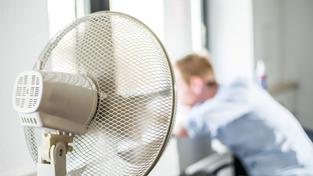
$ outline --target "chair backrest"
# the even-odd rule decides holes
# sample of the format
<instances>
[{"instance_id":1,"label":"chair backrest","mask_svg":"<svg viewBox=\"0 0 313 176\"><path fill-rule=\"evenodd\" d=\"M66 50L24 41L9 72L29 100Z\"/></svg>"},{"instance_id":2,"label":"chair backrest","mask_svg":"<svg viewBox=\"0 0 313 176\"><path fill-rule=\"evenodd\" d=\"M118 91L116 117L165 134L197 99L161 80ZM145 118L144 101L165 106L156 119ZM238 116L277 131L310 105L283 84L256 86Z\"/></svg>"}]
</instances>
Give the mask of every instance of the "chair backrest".
<instances>
[{"instance_id":1,"label":"chair backrest","mask_svg":"<svg viewBox=\"0 0 313 176\"><path fill-rule=\"evenodd\" d=\"M313 130L306 128L304 128L305 131L308 136L313 143Z\"/></svg>"},{"instance_id":2,"label":"chair backrest","mask_svg":"<svg viewBox=\"0 0 313 176\"><path fill-rule=\"evenodd\" d=\"M206 157L212 153L211 142L208 137L209 136L200 136L202 137L192 138L194 139L188 138L179 138L177 139L179 163L180 172L184 174L185 169L192 164Z\"/></svg>"}]
</instances>

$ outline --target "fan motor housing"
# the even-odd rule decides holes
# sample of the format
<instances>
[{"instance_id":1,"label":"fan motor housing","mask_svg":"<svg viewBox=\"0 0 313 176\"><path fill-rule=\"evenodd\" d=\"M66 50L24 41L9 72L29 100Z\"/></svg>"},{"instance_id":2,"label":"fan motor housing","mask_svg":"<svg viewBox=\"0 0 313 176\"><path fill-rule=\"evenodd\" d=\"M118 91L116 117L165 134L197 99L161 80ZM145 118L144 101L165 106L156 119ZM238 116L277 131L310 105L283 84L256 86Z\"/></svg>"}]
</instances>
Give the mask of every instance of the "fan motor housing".
<instances>
[{"instance_id":1,"label":"fan motor housing","mask_svg":"<svg viewBox=\"0 0 313 176\"><path fill-rule=\"evenodd\" d=\"M79 134L84 133L90 121L93 117L95 113L97 105L97 92L96 87L93 82L89 77L83 75L79 75L57 72L31 71L27 71L19 74L16 79L13 92L13 106L19 115L22 125L27 126L43 127L53 129Z\"/></svg>"}]
</instances>

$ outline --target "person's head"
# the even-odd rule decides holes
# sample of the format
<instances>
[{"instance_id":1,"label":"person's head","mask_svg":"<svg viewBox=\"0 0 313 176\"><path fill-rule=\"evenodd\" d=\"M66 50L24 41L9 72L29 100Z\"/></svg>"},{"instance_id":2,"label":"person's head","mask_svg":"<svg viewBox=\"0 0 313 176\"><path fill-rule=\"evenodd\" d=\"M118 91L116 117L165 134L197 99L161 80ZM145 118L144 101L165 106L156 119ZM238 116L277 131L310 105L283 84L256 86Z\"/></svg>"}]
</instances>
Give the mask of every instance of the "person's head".
<instances>
[{"instance_id":1,"label":"person's head","mask_svg":"<svg viewBox=\"0 0 313 176\"><path fill-rule=\"evenodd\" d=\"M217 83L212 65L211 64L206 56L195 54L189 54L176 62L175 66L177 81L178 92L178 96L181 101L184 105L191 106L195 105L195 104L206 100L214 96L217 90Z\"/></svg>"}]
</instances>

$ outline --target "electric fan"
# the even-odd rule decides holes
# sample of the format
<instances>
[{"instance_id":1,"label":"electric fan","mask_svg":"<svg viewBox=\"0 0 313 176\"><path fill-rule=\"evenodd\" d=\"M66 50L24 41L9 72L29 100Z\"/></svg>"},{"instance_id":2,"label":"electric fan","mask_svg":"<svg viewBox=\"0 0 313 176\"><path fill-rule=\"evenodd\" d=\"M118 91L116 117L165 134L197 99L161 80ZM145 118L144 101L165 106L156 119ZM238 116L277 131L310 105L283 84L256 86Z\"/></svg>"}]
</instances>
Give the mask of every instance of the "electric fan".
<instances>
[{"instance_id":1,"label":"electric fan","mask_svg":"<svg viewBox=\"0 0 313 176\"><path fill-rule=\"evenodd\" d=\"M13 105L19 115L21 122L24 127L25 135L29 150L33 159L37 164L37 174L47 176L54 175L60 176L69 175L147 175L156 163L163 151L171 132L175 109L175 96L173 72L167 55L161 43L153 32L141 22L127 15L116 12L100 12L76 20L56 35L45 47L34 66L33 70L24 72L18 75L14 86Z\"/></svg>"}]
</instances>

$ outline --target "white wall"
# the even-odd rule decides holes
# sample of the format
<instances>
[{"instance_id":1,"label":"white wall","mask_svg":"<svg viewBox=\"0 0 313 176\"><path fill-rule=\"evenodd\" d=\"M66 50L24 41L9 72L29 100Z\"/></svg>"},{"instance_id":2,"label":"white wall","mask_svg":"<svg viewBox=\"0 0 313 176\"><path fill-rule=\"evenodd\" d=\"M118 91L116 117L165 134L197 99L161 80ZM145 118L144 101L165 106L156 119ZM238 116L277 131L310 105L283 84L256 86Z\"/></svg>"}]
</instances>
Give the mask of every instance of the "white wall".
<instances>
[{"instance_id":1,"label":"white wall","mask_svg":"<svg viewBox=\"0 0 313 176\"><path fill-rule=\"evenodd\" d=\"M283 42L282 23L282 7L281 0L254 0L254 26L255 48L255 55L256 59L264 60L268 74L268 82L270 86L282 80L282 73L284 62L282 62L283 54L283 48L284 40Z\"/></svg>"},{"instance_id":2,"label":"white wall","mask_svg":"<svg viewBox=\"0 0 313 176\"><path fill-rule=\"evenodd\" d=\"M304 126L308 127L313 129L313 92L312 94L313 86L313 68L312 70L313 62L313 17L313 0L285 0L283 3L285 16L283 25L284 31L284 37L283 41L285 42L284 49L285 67L284 74L286 79L298 80L299 86L296 99L296 109L297 115Z\"/></svg>"},{"instance_id":3,"label":"white wall","mask_svg":"<svg viewBox=\"0 0 313 176\"><path fill-rule=\"evenodd\" d=\"M164 20L164 25L165 31L164 36L164 44L171 59L173 63L181 57L190 52L192 52L192 46L191 23L191 17L190 0L164 0L165 11Z\"/></svg>"},{"instance_id":4,"label":"white wall","mask_svg":"<svg viewBox=\"0 0 313 176\"><path fill-rule=\"evenodd\" d=\"M253 77L253 32L252 9L252 0L210 0L209 10L210 20L210 48L218 79L221 83L227 83L239 77L243 78L252 79Z\"/></svg>"},{"instance_id":5,"label":"white wall","mask_svg":"<svg viewBox=\"0 0 313 176\"><path fill-rule=\"evenodd\" d=\"M33 64L39 53L47 41L48 37L48 22L46 1L42 0L1 0L0 5L0 76L1 83L0 90L0 113L1 117L0 138L0 175L2 176L25 175L34 169L34 165L33 165L26 147L22 129L17 114L13 109L11 100L12 94L12 89L15 78L19 72L29 69L32 69Z\"/></svg>"},{"instance_id":6,"label":"white wall","mask_svg":"<svg viewBox=\"0 0 313 176\"><path fill-rule=\"evenodd\" d=\"M313 96L312 92L313 88L313 81L312 77L313 73L312 69L313 61L313 19L313 0L254 0L255 53L256 57L264 60L267 67L269 85L274 85L283 81L295 81L299 84L299 88L295 92L288 92L283 94L286 103L290 104L288 107L296 114L302 124L313 129Z\"/></svg>"}]
</instances>

